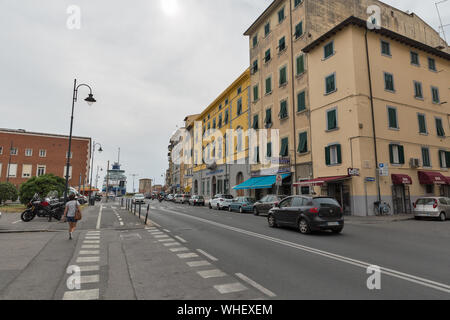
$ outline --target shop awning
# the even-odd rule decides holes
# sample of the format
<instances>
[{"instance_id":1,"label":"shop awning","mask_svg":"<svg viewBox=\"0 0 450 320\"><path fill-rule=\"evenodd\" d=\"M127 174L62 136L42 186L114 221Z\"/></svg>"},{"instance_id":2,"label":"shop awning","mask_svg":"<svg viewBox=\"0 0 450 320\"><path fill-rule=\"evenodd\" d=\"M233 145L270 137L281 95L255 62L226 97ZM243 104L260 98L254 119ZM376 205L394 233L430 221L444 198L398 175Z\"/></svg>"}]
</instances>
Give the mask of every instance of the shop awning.
<instances>
[{"instance_id":1,"label":"shop awning","mask_svg":"<svg viewBox=\"0 0 450 320\"><path fill-rule=\"evenodd\" d=\"M431 184L443 185L448 184L448 182L447 178L440 173L438 172L430 172L420 171L418 172L420 184L425 185L433 185Z\"/></svg>"},{"instance_id":2,"label":"shop awning","mask_svg":"<svg viewBox=\"0 0 450 320\"><path fill-rule=\"evenodd\" d=\"M254 177L237 186L233 187L234 190L240 190L257 189L261 189L272 188L273 186L276 182L276 176L274 175L272 176L268 176ZM291 174L282 174L282 178L285 179L291 176Z\"/></svg>"},{"instance_id":3,"label":"shop awning","mask_svg":"<svg viewBox=\"0 0 450 320\"><path fill-rule=\"evenodd\" d=\"M411 185L413 184L412 179L410 176L403 174L392 174L391 176L394 185Z\"/></svg>"},{"instance_id":4,"label":"shop awning","mask_svg":"<svg viewBox=\"0 0 450 320\"><path fill-rule=\"evenodd\" d=\"M450 177L445 177L447 181L447 185L450 185Z\"/></svg>"},{"instance_id":5,"label":"shop awning","mask_svg":"<svg viewBox=\"0 0 450 320\"><path fill-rule=\"evenodd\" d=\"M346 180L351 178L352 177L347 175L345 176L340 176L326 177L309 180L301 181L294 183L294 186L321 186L327 183L329 183L341 181Z\"/></svg>"}]
</instances>

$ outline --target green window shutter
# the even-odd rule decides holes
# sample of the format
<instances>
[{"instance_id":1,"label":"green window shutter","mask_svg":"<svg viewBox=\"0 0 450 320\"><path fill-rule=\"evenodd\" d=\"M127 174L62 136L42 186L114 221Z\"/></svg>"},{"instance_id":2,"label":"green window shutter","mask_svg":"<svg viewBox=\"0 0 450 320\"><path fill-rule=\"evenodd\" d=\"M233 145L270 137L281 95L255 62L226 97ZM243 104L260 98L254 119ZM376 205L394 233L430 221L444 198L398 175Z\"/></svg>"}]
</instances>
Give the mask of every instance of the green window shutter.
<instances>
[{"instance_id":1,"label":"green window shutter","mask_svg":"<svg viewBox=\"0 0 450 320\"><path fill-rule=\"evenodd\" d=\"M299 140L298 153L304 153L308 152L308 151L307 132L304 132L299 135Z\"/></svg>"},{"instance_id":2,"label":"green window shutter","mask_svg":"<svg viewBox=\"0 0 450 320\"><path fill-rule=\"evenodd\" d=\"M259 86L257 85L255 85L253 89L254 101L260 100L259 99Z\"/></svg>"},{"instance_id":3,"label":"green window shutter","mask_svg":"<svg viewBox=\"0 0 450 320\"><path fill-rule=\"evenodd\" d=\"M325 59L333 55L334 53L334 44L335 43L332 42L328 43L328 44L324 46L324 57Z\"/></svg>"},{"instance_id":4,"label":"green window shutter","mask_svg":"<svg viewBox=\"0 0 450 320\"><path fill-rule=\"evenodd\" d=\"M253 129L257 130L259 127L259 122L258 115L255 115L254 118L253 125Z\"/></svg>"},{"instance_id":5,"label":"green window shutter","mask_svg":"<svg viewBox=\"0 0 450 320\"><path fill-rule=\"evenodd\" d=\"M333 75L328 76L326 79L326 92L327 94L332 92L336 90L335 77L334 73Z\"/></svg>"},{"instance_id":6,"label":"green window shutter","mask_svg":"<svg viewBox=\"0 0 450 320\"><path fill-rule=\"evenodd\" d=\"M394 164L394 152L393 147L394 147L393 145L389 145L390 162L392 164Z\"/></svg>"},{"instance_id":7,"label":"green window shutter","mask_svg":"<svg viewBox=\"0 0 450 320\"><path fill-rule=\"evenodd\" d=\"M326 164L327 166L331 165L331 149L330 147L326 147L325 150L325 156Z\"/></svg>"},{"instance_id":8,"label":"green window shutter","mask_svg":"<svg viewBox=\"0 0 450 320\"><path fill-rule=\"evenodd\" d=\"M272 81L271 77L270 77L266 79L266 94L268 94L272 92Z\"/></svg>"},{"instance_id":9,"label":"green window shutter","mask_svg":"<svg viewBox=\"0 0 450 320\"><path fill-rule=\"evenodd\" d=\"M336 110L330 110L332 111L328 111L327 115L328 121L328 125L327 130L333 130L337 128L337 119Z\"/></svg>"},{"instance_id":10,"label":"green window shutter","mask_svg":"<svg viewBox=\"0 0 450 320\"><path fill-rule=\"evenodd\" d=\"M390 108L388 109L389 119L389 128L398 128L397 115L396 109L392 108Z\"/></svg>"},{"instance_id":11,"label":"green window shutter","mask_svg":"<svg viewBox=\"0 0 450 320\"><path fill-rule=\"evenodd\" d=\"M272 143L268 143L267 146L267 156L268 158L272 157Z\"/></svg>"},{"instance_id":12,"label":"green window shutter","mask_svg":"<svg viewBox=\"0 0 450 320\"><path fill-rule=\"evenodd\" d=\"M287 157L288 155L288 151L289 147L288 142L288 138L284 138L283 140L282 138L282 144L280 152L280 156L283 157Z\"/></svg>"},{"instance_id":13,"label":"green window shutter","mask_svg":"<svg viewBox=\"0 0 450 320\"><path fill-rule=\"evenodd\" d=\"M439 91L438 89L433 87L432 90L432 98L434 103L440 103Z\"/></svg>"},{"instance_id":14,"label":"green window shutter","mask_svg":"<svg viewBox=\"0 0 450 320\"><path fill-rule=\"evenodd\" d=\"M445 137L445 132L443 128L442 120L440 119L436 119L436 121L437 135L440 137Z\"/></svg>"},{"instance_id":15,"label":"green window shutter","mask_svg":"<svg viewBox=\"0 0 450 320\"><path fill-rule=\"evenodd\" d=\"M445 152L446 168L450 168L450 152Z\"/></svg>"},{"instance_id":16,"label":"green window shutter","mask_svg":"<svg viewBox=\"0 0 450 320\"><path fill-rule=\"evenodd\" d=\"M425 148L422 148L422 153L423 167L429 167L431 166L430 161L429 149Z\"/></svg>"},{"instance_id":17,"label":"green window shutter","mask_svg":"<svg viewBox=\"0 0 450 320\"><path fill-rule=\"evenodd\" d=\"M414 83L415 85L415 97L418 98L423 98L422 85L420 82L416 82Z\"/></svg>"},{"instance_id":18,"label":"green window shutter","mask_svg":"<svg viewBox=\"0 0 450 320\"><path fill-rule=\"evenodd\" d=\"M303 91L299 93L297 97L298 103L298 112L300 112L306 110L306 96L305 91Z\"/></svg>"},{"instance_id":19,"label":"green window shutter","mask_svg":"<svg viewBox=\"0 0 450 320\"><path fill-rule=\"evenodd\" d=\"M284 119L288 117L287 102L286 100L280 103L280 111L279 115L280 119Z\"/></svg>"},{"instance_id":20,"label":"green window shutter","mask_svg":"<svg viewBox=\"0 0 450 320\"><path fill-rule=\"evenodd\" d=\"M443 151L439 151L438 154L440 163L440 167L443 168L444 168L444 160L445 160L442 155L444 155L442 154L446 152Z\"/></svg>"},{"instance_id":21,"label":"green window shutter","mask_svg":"<svg viewBox=\"0 0 450 320\"><path fill-rule=\"evenodd\" d=\"M266 117L265 122L267 125L272 124L272 116L271 109L267 109L266 112Z\"/></svg>"},{"instance_id":22,"label":"green window shutter","mask_svg":"<svg viewBox=\"0 0 450 320\"><path fill-rule=\"evenodd\" d=\"M280 79L279 83L281 87L283 85L286 84L287 80L287 69L288 68L285 67L281 68L279 72Z\"/></svg>"},{"instance_id":23,"label":"green window shutter","mask_svg":"<svg viewBox=\"0 0 450 320\"><path fill-rule=\"evenodd\" d=\"M300 22L300 23L296 25L295 30L295 37L298 38L301 36L302 36L303 32L303 22Z\"/></svg>"},{"instance_id":24,"label":"green window shutter","mask_svg":"<svg viewBox=\"0 0 450 320\"><path fill-rule=\"evenodd\" d=\"M398 147L399 157L399 163L401 164L405 164L405 158L404 147L399 145Z\"/></svg>"},{"instance_id":25,"label":"green window shutter","mask_svg":"<svg viewBox=\"0 0 450 320\"><path fill-rule=\"evenodd\" d=\"M229 117L229 113L228 110L226 110L225 115L225 119L224 120L225 124L228 124Z\"/></svg>"},{"instance_id":26,"label":"green window shutter","mask_svg":"<svg viewBox=\"0 0 450 320\"><path fill-rule=\"evenodd\" d=\"M426 124L426 120L424 115L420 115L418 116L419 120L419 132L422 133L426 134L427 133Z\"/></svg>"},{"instance_id":27,"label":"green window shutter","mask_svg":"<svg viewBox=\"0 0 450 320\"><path fill-rule=\"evenodd\" d=\"M385 89L390 91L394 91L394 84L393 75L386 73L385 74Z\"/></svg>"},{"instance_id":28,"label":"green window shutter","mask_svg":"<svg viewBox=\"0 0 450 320\"><path fill-rule=\"evenodd\" d=\"M297 66L297 75L302 75L300 74L304 73L305 69L304 64L304 55L299 55L301 56L297 57L297 62L296 60Z\"/></svg>"},{"instance_id":29,"label":"green window shutter","mask_svg":"<svg viewBox=\"0 0 450 320\"><path fill-rule=\"evenodd\" d=\"M341 145L337 145L336 147L337 151L337 160L338 164L342 164L342 149Z\"/></svg>"}]
</instances>

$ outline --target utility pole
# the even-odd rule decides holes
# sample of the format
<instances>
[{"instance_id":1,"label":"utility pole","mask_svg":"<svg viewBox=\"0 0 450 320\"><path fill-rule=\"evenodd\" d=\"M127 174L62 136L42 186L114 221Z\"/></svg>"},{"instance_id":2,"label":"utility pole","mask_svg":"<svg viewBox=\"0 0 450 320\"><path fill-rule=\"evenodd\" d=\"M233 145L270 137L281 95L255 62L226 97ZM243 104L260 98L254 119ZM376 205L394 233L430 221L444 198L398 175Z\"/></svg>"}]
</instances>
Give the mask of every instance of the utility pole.
<instances>
[{"instance_id":1,"label":"utility pole","mask_svg":"<svg viewBox=\"0 0 450 320\"><path fill-rule=\"evenodd\" d=\"M107 168L106 183L106 202L108 202L109 192L109 169L110 163L108 160L107 164Z\"/></svg>"},{"instance_id":2,"label":"utility pole","mask_svg":"<svg viewBox=\"0 0 450 320\"><path fill-rule=\"evenodd\" d=\"M135 177L139 176L137 175L139 174L131 174L131 175L133 178L133 193L135 193Z\"/></svg>"},{"instance_id":3,"label":"utility pole","mask_svg":"<svg viewBox=\"0 0 450 320\"><path fill-rule=\"evenodd\" d=\"M447 45L448 45L446 37L445 29L444 28L448 26L450 26L450 24L444 25L443 24L442 20L438 6L438 5L448 1L449 0L444 0L440 1L435 3L435 4L439 19L440 23L440 29L442 30L443 36L444 39Z\"/></svg>"}]
</instances>

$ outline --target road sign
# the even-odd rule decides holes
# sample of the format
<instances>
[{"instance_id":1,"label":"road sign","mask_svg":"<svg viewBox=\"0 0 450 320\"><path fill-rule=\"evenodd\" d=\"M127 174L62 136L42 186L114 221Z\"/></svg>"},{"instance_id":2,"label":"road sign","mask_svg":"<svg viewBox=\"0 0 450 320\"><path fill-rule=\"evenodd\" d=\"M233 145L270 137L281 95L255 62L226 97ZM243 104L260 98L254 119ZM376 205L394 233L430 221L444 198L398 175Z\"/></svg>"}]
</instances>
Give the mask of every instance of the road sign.
<instances>
[{"instance_id":1,"label":"road sign","mask_svg":"<svg viewBox=\"0 0 450 320\"><path fill-rule=\"evenodd\" d=\"M365 180L367 182L375 182L376 180L376 178L372 177L366 177Z\"/></svg>"},{"instance_id":2,"label":"road sign","mask_svg":"<svg viewBox=\"0 0 450 320\"><path fill-rule=\"evenodd\" d=\"M378 173L380 177L385 177L389 176L389 170L388 165L384 163L380 163L378 167Z\"/></svg>"},{"instance_id":3,"label":"road sign","mask_svg":"<svg viewBox=\"0 0 450 320\"><path fill-rule=\"evenodd\" d=\"M278 174L276 177L276 185L278 186L282 186L282 180L283 180L281 175Z\"/></svg>"}]
</instances>

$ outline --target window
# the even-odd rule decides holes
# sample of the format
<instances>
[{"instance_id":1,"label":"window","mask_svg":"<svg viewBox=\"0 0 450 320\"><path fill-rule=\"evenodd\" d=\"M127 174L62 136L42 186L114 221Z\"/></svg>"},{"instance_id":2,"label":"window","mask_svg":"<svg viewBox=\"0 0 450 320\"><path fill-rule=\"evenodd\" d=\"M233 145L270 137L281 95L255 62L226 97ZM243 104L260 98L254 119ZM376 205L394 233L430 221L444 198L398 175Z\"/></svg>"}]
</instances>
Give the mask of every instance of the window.
<instances>
[{"instance_id":1,"label":"window","mask_svg":"<svg viewBox=\"0 0 450 320\"><path fill-rule=\"evenodd\" d=\"M3 153L3 148L4 147L0 146L0 155L4 154Z\"/></svg>"},{"instance_id":2,"label":"window","mask_svg":"<svg viewBox=\"0 0 450 320\"><path fill-rule=\"evenodd\" d=\"M238 128L237 131L237 151L239 152L243 151L243 132L241 128Z\"/></svg>"},{"instance_id":3,"label":"window","mask_svg":"<svg viewBox=\"0 0 450 320\"><path fill-rule=\"evenodd\" d=\"M213 123L212 128L215 129L216 129L216 119L213 119Z\"/></svg>"},{"instance_id":4,"label":"window","mask_svg":"<svg viewBox=\"0 0 450 320\"><path fill-rule=\"evenodd\" d=\"M430 156L429 148L422 147L422 161L423 167L431 167L431 163Z\"/></svg>"},{"instance_id":5,"label":"window","mask_svg":"<svg viewBox=\"0 0 450 320\"><path fill-rule=\"evenodd\" d=\"M383 55L391 56L391 54L390 43L385 41L381 41L381 51Z\"/></svg>"},{"instance_id":6,"label":"window","mask_svg":"<svg viewBox=\"0 0 450 320\"><path fill-rule=\"evenodd\" d=\"M264 27L265 36L266 38L269 34L271 30L270 29L270 22L267 22Z\"/></svg>"},{"instance_id":7,"label":"window","mask_svg":"<svg viewBox=\"0 0 450 320\"><path fill-rule=\"evenodd\" d=\"M436 123L437 135L440 137L445 137L446 135L443 127L443 123L441 118L436 118Z\"/></svg>"},{"instance_id":8,"label":"window","mask_svg":"<svg viewBox=\"0 0 450 320\"><path fill-rule=\"evenodd\" d=\"M28 165L24 164L22 168L22 178L30 178L32 173L32 165Z\"/></svg>"},{"instance_id":9,"label":"window","mask_svg":"<svg viewBox=\"0 0 450 320\"><path fill-rule=\"evenodd\" d=\"M328 111L327 112L327 131L330 131L338 129L337 122L337 109L333 109Z\"/></svg>"},{"instance_id":10,"label":"window","mask_svg":"<svg viewBox=\"0 0 450 320\"><path fill-rule=\"evenodd\" d=\"M26 149L25 152L25 156L27 157L31 157L33 153L33 150L31 149Z\"/></svg>"},{"instance_id":11,"label":"window","mask_svg":"<svg viewBox=\"0 0 450 320\"><path fill-rule=\"evenodd\" d=\"M267 158L271 158L272 156L272 143L270 142L268 143L267 144Z\"/></svg>"},{"instance_id":12,"label":"window","mask_svg":"<svg viewBox=\"0 0 450 320\"><path fill-rule=\"evenodd\" d=\"M42 149L39 151L39 156L43 158L46 157L46 150Z\"/></svg>"},{"instance_id":13,"label":"window","mask_svg":"<svg viewBox=\"0 0 450 320\"><path fill-rule=\"evenodd\" d=\"M392 107L388 107L388 118L389 128L392 129L399 129L398 123L397 110L397 109Z\"/></svg>"},{"instance_id":14,"label":"window","mask_svg":"<svg viewBox=\"0 0 450 320\"><path fill-rule=\"evenodd\" d=\"M308 143L307 136L308 138L307 132L301 132L299 136L299 140L298 153L302 154L303 153L307 153L308 151Z\"/></svg>"},{"instance_id":15,"label":"window","mask_svg":"<svg viewBox=\"0 0 450 320\"><path fill-rule=\"evenodd\" d=\"M297 98L298 107L297 110L298 112L302 112L302 111L306 110L306 95L305 91L301 91L302 92L298 93Z\"/></svg>"},{"instance_id":16,"label":"window","mask_svg":"<svg viewBox=\"0 0 450 320\"><path fill-rule=\"evenodd\" d=\"M237 114L238 116L242 114L242 98L240 98L237 102Z\"/></svg>"},{"instance_id":17,"label":"window","mask_svg":"<svg viewBox=\"0 0 450 320\"><path fill-rule=\"evenodd\" d=\"M279 86L281 87L286 85L287 83L287 68L288 67L284 66L279 70Z\"/></svg>"},{"instance_id":18,"label":"window","mask_svg":"<svg viewBox=\"0 0 450 320\"><path fill-rule=\"evenodd\" d=\"M385 72L384 75L385 86L385 90L394 92L395 91L394 84L394 79L392 74L388 73Z\"/></svg>"},{"instance_id":19,"label":"window","mask_svg":"<svg viewBox=\"0 0 450 320\"><path fill-rule=\"evenodd\" d=\"M324 46L324 59L326 59L334 55L334 42L332 41Z\"/></svg>"},{"instance_id":20,"label":"window","mask_svg":"<svg viewBox=\"0 0 450 320\"><path fill-rule=\"evenodd\" d=\"M12 147L10 150L10 155L15 156L19 155L18 154L18 148Z\"/></svg>"},{"instance_id":21,"label":"window","mask_svg":"<svg viewBox=\"0 0 450 320\"><path fill-rule=\"evenodd\" d=\"M303 22L301 22L297 24L295 28L295 37L296 39L300 38L303 34Z\"/></svg>"},{"instance_id":22,"label":"window","mask_svg":"<svg viewBox=\"0 0 450 320\"><path fill-rule=\"evenodd\" d=\"M422 134L428 134L426 122L426 118L425 114L418 114L419 129L419 133Z\"/></svg>"},{"instance_id":23,"label":"window","mask_svg":"<svg viewBox=\"0 0 450 320\"><path fill-rule=\"evenodd\" d=\"M280 103L280 109L279 118L282 120L287 118L288 116L288 105L287 100L282 100Z\"/></svg>"},{"instance_id":24,"label":"window","mask_svg":"<svg viewBox=\"0 0 450 320\"><path fill-rule=\"evenodd\" d=\"M253 89L253 101L255 102L259 100L259 86L258 84L254 86Z\"/></svg>"},{"instance_id":25,"label":"window","mask_svg":"<svg viewBox=\"0 0 450 320\"><path fill-rule=\"evenodd\" d=\"M272 91L272 78L270 75L267 79L266 77L266 88L265 92L266 94L270 94Z\"/></svg>"},{"instance_id":26,"label":"window","mask_svg":"<svg viewBox=\"0 0 450 320\"><path fill-rule=\"evenodd\" d=\"M411 59L411 64L418 66L420 65L419 57L418 53L411 51L410 55Z\"/></svg>"},{"instance_id":27,"label":"window","mask_svg":"<svg viewBox=\"0 0 450 320\"><path fill-rule=\"evenodd\" d=\"M253 38L253 47L255 48L258 44L258 37L256 34Z\"/></svg>"},{"instance_id":28,"label":"window","mask_svg":"<svg viewBox=\"0 0 450 320\"><path fill-rule=\"evenodd\" d=\"M259 119L258 115L254 115L253 121L253 125L252 128L256 130L260 129L259 128Z\"/></svg>"},{"instance_id":29,"label":"window","mask_svg":"<svg viewBox=\"0 0 450 320\"><path fill-rule=\"evenodd\" d=\"M294 8L298 7L303 1L304 0L295 0L294 3Z\"/></svg>"},{"instance_id":30,"label":"window","mask_svg":"<svg viewBox=\"0 0 450 320\"><path fill-rule=\"evenodd\" d=\"M8 165L8 169L7 173L8 177L16 178L17 176L17 164L10 164Z\"/></svg>"},{"instance_id":31,"label":"window","mask_svg":"<svg viewBox=\"0 0 450 320\"><path fill-rule=\"evenodd\" d=\"M404 147L400 145L395 144L391 144L389 147L390 155L390 163L393 164L405 164L405 160Z\"/></svg>"},{"instance_id":32,"label":"window","mask_svg":"<svg viewBox=\"0 0 450 320\"><path fill-rule=\"evenodd\" d=\"M441 150L440 152L439 150L440 167L446 169L446 168L450 168L450 152L445 151Z\"/></svg>"},{"instance_id":33,"label":"window","mask_svg":"<svg viewBox=\"0 0 450 320\"><path fill-rule=\"evenodd\" d=\"M229 101L227 98L225 101L225 105L228 105Z\"/></svg>"},{"instance_id":34,"label":"window","mask_svg":"<svg viewBox=\"0 0 450 320\"><path fill-rule=\"evenodd\" d=\"M436 66L436 64L435 59L431 58L428 58L428 62L429 70L433 71L437 71Z\"/></svg>"},{"instance_id":35,"label":"window","mask_svg":"<svg viewBox=\"0 0 450 320\"><path fill-rule=\"evenodd\" d=\"M336 91L336 76L337 75L334 74L330 75L325 78L326 94L330 94Z\"/></svg>"},{"instance_id":36,"label":"window","mask_svg":"<svg viewBox=\"0 0 450 320\"><path fill-rule=\"evenodd\" d=\"M242 87L239 87L237 91L237 95L240 95L242 92Z\"/></svg>"},{"instance_id":37,"label":"window","mask_svg":"<svg viewBox=\"0 0 450 320\"><path fill-rule=\"evenodd\" d=\"M304 73L305 71L304 59L304 55L301 55L296 58L296 64L297 68L296 70L297 76L298 76Z\"/></svg>"},{"instance_id":38,"label":"window","mask_svg":"<svg viewBox=\"0 0 450 320\"><path fill-rule=\"evenodd\" d=\"M265 122L266 128L270 127L272 124L272 113L271 109L267 109L266 111L266 115Z\"/></svg>"},{"instance_id":39,"label":"window","mask_svg":"<svg viewBox=\"0 0 450 320\"><path fill-rule=\"evenodd\" d=\"M433 103L438 104L440 104L440 100L439 89L436 87L431 87L432 95L432 99Z\"/></svg>"},{"instance_id":40,"label":"window","mask_svg":"<svg viewBox=\"0 0 450 320\"><path fill-rule=\"evenodd\" d=\"M271 59L271 50L269 49L265 52L265 56L264 60L265 58L265 63L268 63Z\"/></svg>"},{"instance_id":41,"label":"window","mask_svg":"<svg viewBox=\"0 0 450 320\"><path fill-rule=\"evenodd\" d=\"M337 145L331 145L325 148L325 155L326 165L329 166L337 165L342 164L342 148L340 144L335 144Z\"/></svg>"},{"instance_id":42,"label":"window","mask_svg":"<svg viewBox=\"0 0 450 320\"><path fill-rule=\"evenodd\" d=\"M289 154L289 143L288 138L283 138L281 141L280 157L287 157Z\"/></svg>"},{"instance_id":43,"label":"window","mask_svg":"<svg viewBox=\"0 0 450 320\"><path fill-rule=\"evenodd\" d=\"M285 9L283 8L279 11L278 12L278 21L280 24L284 21L285 17Z\"/></svg>"},{"instance_id":44,"label":"window","mask_svg":"<svg viewBox=\"0 0 450 320\"><path fill-rule=\"evenodd\" d=\"M414 81L415 98L419 99L423 99L423 96L422 83L417 81Z\"/></svg>"},{"instance_id":45,"label":"window","mask_svg":"<svg viewBox=\"0 0 450 320\"><path fill-rule=\"evenodd\" d=\"M258 70L258 60L256 60L253 62L252 73L255 74Z\"/></svg>"},{"instance_id":46,"label":"window","mask_svg":"<svg viewBox=\"0 0 450 320\"><path fill-rule=\"evenodd\" d=\"M219 111L222 110L222 104L220 104L219 107Z\"/></svg>"},{"instance_id":47,"label":"window","mask_svg":"<svg viewBox=\"0 0 450 320\"><path fill-rule=\"evenodd\" d=\"M219 119L218 122L218 127L221 128L222 128L223 118L222 114L220 114L218 118Z\"/></svg>"},{"instance_id":48,"label":"window","mask_svg":"<svg viewBox=\"0 0 450 320\"><path fill-rule=\"evenodd\" d=\"M279 47L279 52L281 52L285 50L286 48L286 46L285 37L283 37L279 40L279 44L278 49Z\"/></svg>"},{"instance_id":49,"label":"window","mask_svg":"<svg viewBox=\"0 0 450 320\"><path fill-rule=\"evenodd\" d=\"M228 124L229 120L229 111L228 109L226 110L225 111L224 124Z\"/></svg>"}]
</instances>

